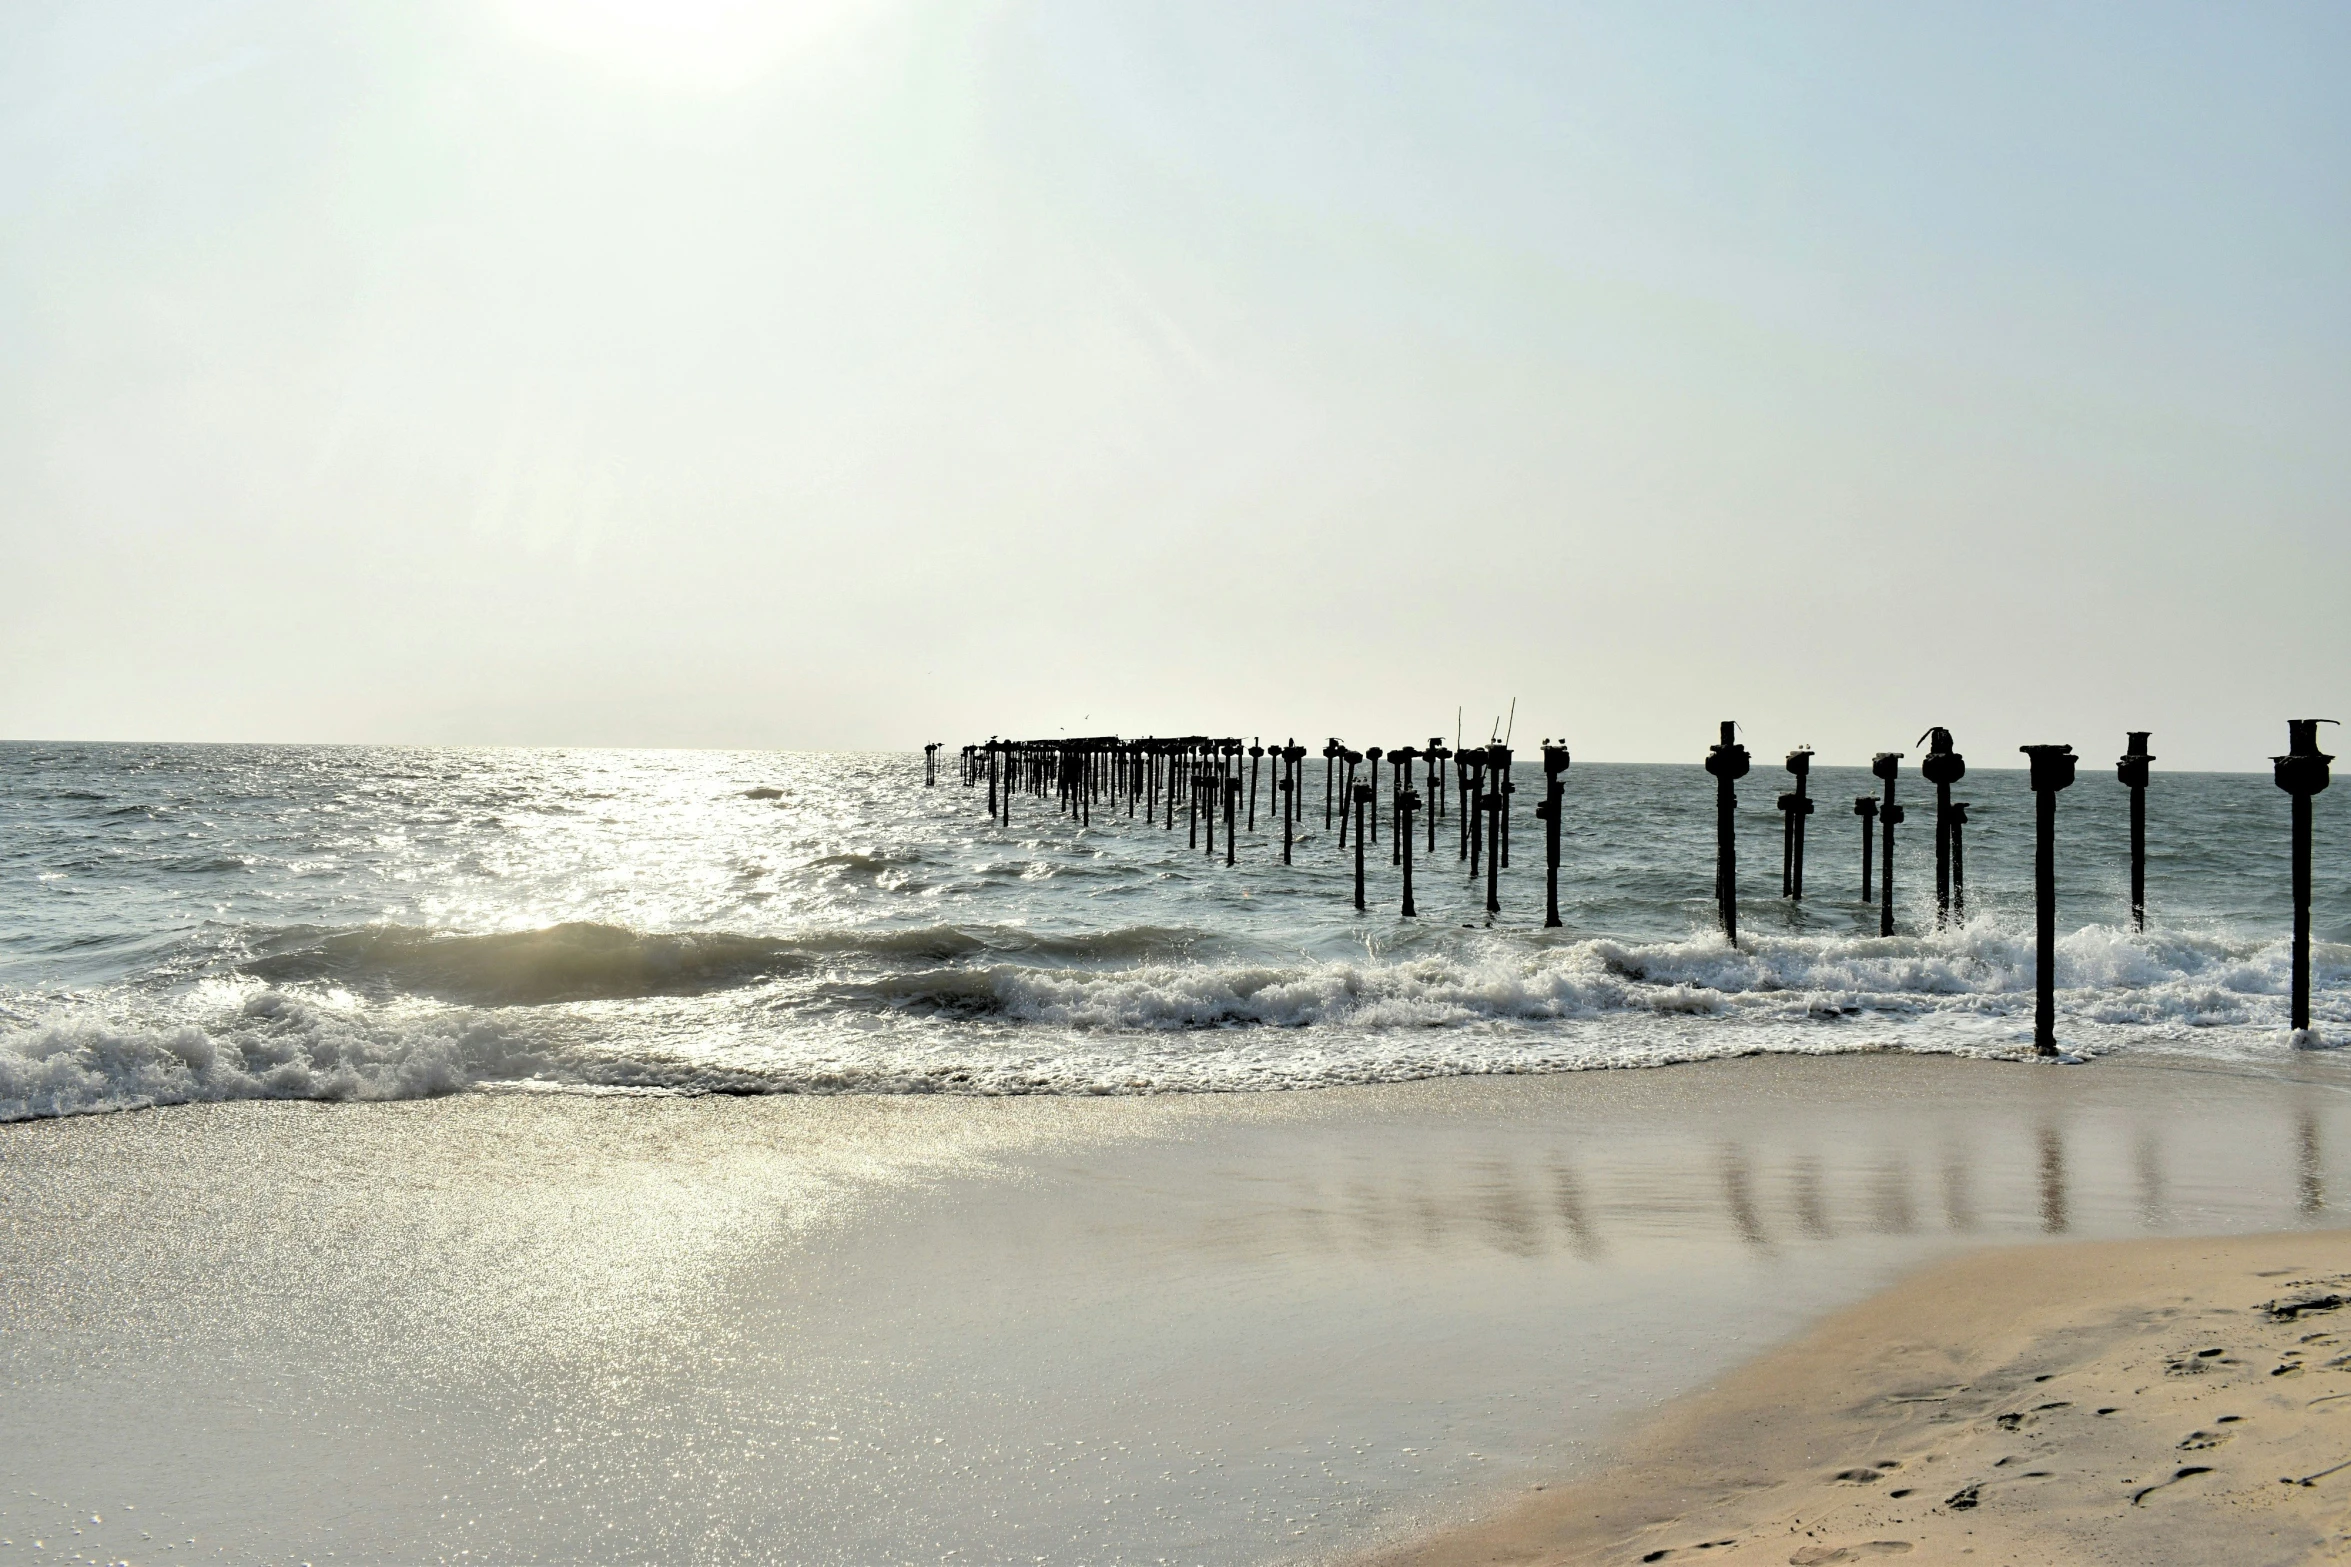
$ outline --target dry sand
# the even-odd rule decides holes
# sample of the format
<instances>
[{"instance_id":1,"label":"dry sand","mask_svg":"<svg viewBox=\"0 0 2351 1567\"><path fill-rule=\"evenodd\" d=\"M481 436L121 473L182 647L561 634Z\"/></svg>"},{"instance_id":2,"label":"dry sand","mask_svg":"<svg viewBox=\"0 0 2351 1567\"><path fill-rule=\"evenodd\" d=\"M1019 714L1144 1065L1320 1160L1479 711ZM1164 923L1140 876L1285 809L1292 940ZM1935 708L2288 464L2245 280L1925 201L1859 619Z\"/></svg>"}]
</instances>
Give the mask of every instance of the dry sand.
<instances>
[{"instance_id":1,"label":"dry sand","mask_svg":"<svg viewBox=\"0 0 2351 1567\"><path fill-rule=\"evenodd\" d=\"M1671 1407L1602 1475L1537 1491L1491 1519L1383 1554L1387 1567L1498 1563L1905 1564L2267 1564L2351 1558L2351 1231L2042 1246L1979 1253L1936 1265Z\"/></svg>"}]
</instances>

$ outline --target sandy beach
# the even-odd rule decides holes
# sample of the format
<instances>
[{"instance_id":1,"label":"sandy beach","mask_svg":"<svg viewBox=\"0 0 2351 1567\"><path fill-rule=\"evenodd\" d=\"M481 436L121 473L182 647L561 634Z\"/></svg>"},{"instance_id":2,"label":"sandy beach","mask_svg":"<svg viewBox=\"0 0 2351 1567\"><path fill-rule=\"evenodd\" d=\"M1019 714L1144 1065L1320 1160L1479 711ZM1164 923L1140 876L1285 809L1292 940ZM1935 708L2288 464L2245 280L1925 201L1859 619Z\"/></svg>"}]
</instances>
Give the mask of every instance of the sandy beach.
<instances>
[{"instance_id":1,"label":"sandy beach","mask_svg":"<svg viewBox=\"0 0 2351 1567\"><path fill-rule=\"evenodd\" d=\"M1995 1251L1935 1265L1682 1401L1640 1434L1604 1474L1538 1492L1491 1520L1381 1556L1389 1564L1709 1562L1819 1564L1889 1560L2018 1564L2276 1564L2339 1559L2351 1545L2351 1352L2351 1235L2340 1231L2218 1239L2158 1240Z\"/></svg>"},{"instance_id":2,"label":"sandy beach","mask_svg":"<svg viewBox=\"0 0 2351 1567\"><path fill-rule=\"evenodd\" d=\"M1435 1538L1462 1552L1518 1523L1513 1500L1600 1474L1688 1397L1750 1387L1770 1352L1847 1309L1951 1326L1920 1342L1974 1346L1950 1366L1887 1359L1883 1375L1943 1398L1872 1441L1836 1437L1839 1404L1800 1460L1763 1430L1732 1478L1815 1481L1889 1458L1936 1481L1837 1482L1783 1551L1899 1537L1926 1549L1926 1504L1983 1480L1977 1534L2059 1485L2090 1498L2170 1473L2099 1456L2070 1408L2131 1400L2068 1390L2018 1406L1984 1379L2026 1354L2064 1300L2023 1299L2006 1338L1885 1301L1961 1299L1932 1269L1986 1267L1985 1279L2075 1278L2073 1240L2307 1230L2258 1253L2291 1273L2212 1297L2239 1320L2198 1389L2278 1365L2245 1308L2351 1266L2334 1236L2351 1115L2332 1061L2051 1069L1895 1056L1737 1061L1663 1071L1441 1081L1319 1093L1094 1099L682 1098L480 1093L391 1105L238 1104L0 1127L0 1562L221 1560L1334 1561ZM2334 1458L2267 1453L2269 1405L2146 1418L2161 1451L2239 1411L2221 1462L2306 1475ZM1670 1507L1645 1493L1623 1519L1671 1551L1738 1534L1694 1472ZM2032 1418L2011 1449L1953 1442L2007 1412ZM2221 1491L2205 1476L2147 1499L2172 1508ZM2079 1355L2048 1368L2092 1385Z\"/></svg>"}]
</instances>

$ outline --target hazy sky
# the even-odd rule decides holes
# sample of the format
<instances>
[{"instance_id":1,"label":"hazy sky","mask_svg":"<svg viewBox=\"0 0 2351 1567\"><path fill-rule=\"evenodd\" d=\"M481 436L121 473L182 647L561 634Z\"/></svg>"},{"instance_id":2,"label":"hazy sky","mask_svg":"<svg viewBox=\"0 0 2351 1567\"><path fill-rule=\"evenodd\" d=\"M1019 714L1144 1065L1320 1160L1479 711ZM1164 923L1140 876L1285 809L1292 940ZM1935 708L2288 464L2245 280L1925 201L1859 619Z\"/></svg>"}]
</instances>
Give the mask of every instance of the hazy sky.
<instances>
[{"instance_id":1,"label":"hazy sky","mask_svg":"<svg viewBox=\"0 0 2351 1567\"><path fill-rule=\"evenodd\" d=\"M856 747L1027 734L1261 729L1390 745L1518 704L1520 740L1560 733L1590 759L1695 759L1727 716L1767 755L1803 740L1846 762L1947 723L1978 765L2007 765L2020 741L2069 740L2100 761L2145 726L2166 766L2260 766L2293 715L2351 716L2351 8L2330 4L1315 4L1270 0L385 0L8 0L0 24L0 736Z\"/></svg>"}]
</instances>

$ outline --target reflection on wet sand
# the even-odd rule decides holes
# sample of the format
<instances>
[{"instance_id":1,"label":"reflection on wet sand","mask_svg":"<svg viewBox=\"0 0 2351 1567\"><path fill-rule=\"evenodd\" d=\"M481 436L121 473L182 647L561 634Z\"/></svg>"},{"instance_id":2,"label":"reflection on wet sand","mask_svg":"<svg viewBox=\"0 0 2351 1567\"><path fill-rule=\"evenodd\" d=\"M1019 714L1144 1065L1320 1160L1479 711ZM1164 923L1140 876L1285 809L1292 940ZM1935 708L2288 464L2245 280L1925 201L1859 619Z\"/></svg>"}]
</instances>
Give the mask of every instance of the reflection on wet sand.
<instances>
[{"instance_id":1,"label":"reflection on wet sand","mask_svg":"<svg viewBox=\"0 0 2351 1567\"><path fill-rule=\"evenodd\" d=\"M1725 1196L1734 1223L1742 1239L1752 1246L1767 1247L1768 1241L1752 1191L1752 1181L1745 1153L1734 1144L1724 1148L1722 1164Z\"/></svg>"},{"instance_id":2,"label":"reflection on wet sand","mask_svg":"<svg viewBox=\"0 0 2351 1567\"><path fill-rule=\"evenodd\" d=\"M2297 1173L2299 1189L2299 1210L2306 1215L2315 1215L2325 1207L2323 1170L2321 1157L2318 1122L2315 1113L2305 1108L2300 1117L2299 1126Z\"/></svg>"},{"instance_id":3,"label":"reflection on wet sand","mask_svg":"<svg viewBox=\"0 0 2351 1567\"><path fill-rule=\"evenodd\" d=\"M2166 1186L2159 1141L2152 1134L2141 1134L2135 1148L2139 1192L2139 1213L2142 1226L2149 1229L2161 1229L2167 1220Z\"/></svg>"},{"instance_id":4,"label":"reflection on wet sand","mask_svg":"<svg viewBox=\"0 0 2351 1567\"><path fill-rule=\"evenodd\" d=\"M2118 1126L2024 1117L2004 1129L1976 1125L1856 1148L1829 1129L1807 1136L1727 1137L1668 1145L1655 1139L1587 1133L1530 1141L1465 1162L1448 1146L1398 1146L1375 1163L1318 1171L1309 1157L1273 1201L1219 1223L1225 1247L1270 1254L1480 1251L1503 1257L1540 1258L1558 1251L1588 1263L1604 1261L1615 1247L1662 1240L1728 1240L1759 1253L1859 1236L2018 1238L2194 1229L2221 1203L2232 1211L2269 1202L2277 1225L2325 1221L2328 1211L2321 1117L2315 1108L2285 1109L2268 1198L2244 1185L2244 1143L2222 1150L2188 1121ZM2183 1206L2173 1167L2193 1165L2204 1186L2227 1185Z\"/></svg>"},{"instance_id":5,"label":"reflection on wet sand","mask_svg":"<svg viewBox=\"0 0 2351 1567\"><path fill-rule=\"evenodd\" d=\"M2061 1132L2052 1125L2043 1127L2039 1134L2040 1203L2041 1226L2045 1233L2058 1234L2069 1229L2064 1146Z\"/></svg>"},{"instance_id":6,"label":"reflection on wet sand","mask_svg":"<svg viewBox=\"0 0 2351 1567\"><path fill-rule=\"evenodd\" d=\"M1971 1233L1977 1228L1978 1223L1969 1168L1962 1149L1953 1146L1946 1149L1942 1157L1941 1178L1946 1228L1955 1233Z\"/></svg>"}]
</instances>

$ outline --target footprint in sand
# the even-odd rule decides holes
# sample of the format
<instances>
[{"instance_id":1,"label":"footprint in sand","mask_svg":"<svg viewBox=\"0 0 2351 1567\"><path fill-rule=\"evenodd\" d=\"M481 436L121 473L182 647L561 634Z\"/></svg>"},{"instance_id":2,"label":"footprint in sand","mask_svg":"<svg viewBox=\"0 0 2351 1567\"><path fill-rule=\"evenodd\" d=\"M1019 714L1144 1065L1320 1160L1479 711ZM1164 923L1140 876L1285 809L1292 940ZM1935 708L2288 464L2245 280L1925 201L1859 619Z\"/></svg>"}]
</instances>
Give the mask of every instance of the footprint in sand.
<instances>
[{"instance_id":1,"label":"footprint in sand","mask_svg":"<svg viewBox=\"0 0 2351 1567\"><path fill-rule=\"evenodd\" d=\"M1814 1545L1800 1549L1789 1558L1792 1567L1824 1567L1828 1564L1855 1562L1910 1553L1914 1548L1910 1542L1895 1540L1878 1540L1843 1546Z\"/></svg>"},{"instance_id":2,"label":"footprint in sand","mask_svg":"<svg viewBox=\"0 0 2351 1567\"><path fill-rule=\"evenodd\" d=\"M2177 1484L2193 1477L2213 1472L2211 1466L2187 1466L2179 1469L2169 1479L2133 1492L2129 1499L2132 1506L2141 1505L2146 1497L2155 1492Z\"/></svg>"},{"instance_id":3,"label":"footprint in sand","mask_svg":"<svg viewBox=\"0 0 2351 1567\"><path fill-rule=\"evenodd\" d=\"M2178 1451L2196 1451L2215 1448L2231 1439L2234 1433L2199 1430L2191 1433L2177 1444Z\"/></svg>"}]
</instances>

